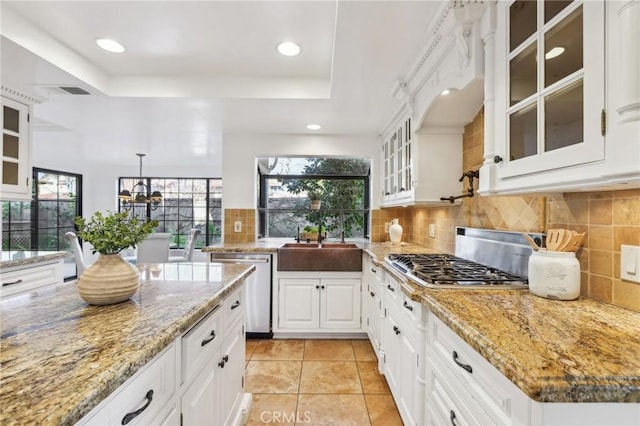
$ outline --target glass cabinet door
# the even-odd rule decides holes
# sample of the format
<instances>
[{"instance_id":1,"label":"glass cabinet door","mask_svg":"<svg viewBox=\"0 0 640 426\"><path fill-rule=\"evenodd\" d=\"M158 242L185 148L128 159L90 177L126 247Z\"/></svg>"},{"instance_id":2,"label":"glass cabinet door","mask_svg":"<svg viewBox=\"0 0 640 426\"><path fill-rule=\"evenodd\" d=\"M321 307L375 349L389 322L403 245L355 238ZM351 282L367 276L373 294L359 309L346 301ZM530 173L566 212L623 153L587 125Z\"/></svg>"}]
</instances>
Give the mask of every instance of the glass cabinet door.
<instances>
[{"instance_id":1,"label":"glass cabinet door","mask_svg":"<svg viewBox=\"0 0 640 426\"><path fill-rule=\"evenodd\" d=\"M505 31L506 63L506 116L505 177L525 174L604 159L604 138L599 127L604 103L604 1L528 1L518 0L504 6Z\"/></svg>"},{"instance_id":2,"label":"glass cabinet door","mask_svg":"<svg viewBox=\"0 0 640 426\"><path fill-rule=\"evenodd\" d=\"M31 189L29 183L29 165L27 117L28 113L28 107L24 105L3 97L2 102L2 175L1 179L2 185L2 198L9 200L31 199Z\"/></svg>"}]
</instances>

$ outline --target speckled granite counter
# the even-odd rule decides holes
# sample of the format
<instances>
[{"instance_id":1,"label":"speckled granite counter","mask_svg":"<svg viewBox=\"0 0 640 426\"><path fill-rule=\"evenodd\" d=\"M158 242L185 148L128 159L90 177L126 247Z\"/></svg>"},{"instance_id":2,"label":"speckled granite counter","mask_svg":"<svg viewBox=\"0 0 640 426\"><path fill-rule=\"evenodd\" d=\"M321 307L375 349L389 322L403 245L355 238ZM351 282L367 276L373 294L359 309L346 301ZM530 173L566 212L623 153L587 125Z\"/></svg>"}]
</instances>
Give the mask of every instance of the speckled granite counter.
<instances>
[{"instance_id":1,"label":"speckled granite counter","mask_svg":"<svg viewBox=\"0 0 640 426\"><path fill-rule=\"evenodd\" d=\"M1 253L0 266L0 270L28 265L38 263L66 258L71 256L71 253L66 251L4 251Z\"/></svg>"},{"instance_id":2,"label":"speckled granite counter","mask_svg":"<svg viewBox=\"0 0 640 426\"><path fill-rule=\"evenodd\" d=\"M0 302L0 384L0 424L71 424L77 421L198 320L244 281L255 268L251 265L191 263L170 263L143 271L140 290L127 302L109 306L90 306L79 297L74 282L16 297Z\"/></svg>"}]
</instances>

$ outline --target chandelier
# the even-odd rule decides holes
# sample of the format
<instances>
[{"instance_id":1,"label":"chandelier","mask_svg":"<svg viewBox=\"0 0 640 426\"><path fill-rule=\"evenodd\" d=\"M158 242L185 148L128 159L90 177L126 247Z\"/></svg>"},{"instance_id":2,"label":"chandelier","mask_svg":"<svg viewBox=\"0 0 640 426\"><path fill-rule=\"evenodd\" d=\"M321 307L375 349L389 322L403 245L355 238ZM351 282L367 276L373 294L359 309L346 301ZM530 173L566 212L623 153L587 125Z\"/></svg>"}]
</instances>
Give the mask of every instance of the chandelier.
<instances>
[{"instance_id":1,"label":"chandelier","mask_svg":"<svg viewBox=\"0 0 640 426\"><path fill-rule=\"evenodd\" d=\"M159 191L154 191L151 194L149 187L143 182L142 173L142 159L147 154L140 153L135 154L139 157L139 181L135 184L131 190L123 190L119 193L118 197L121 202L123 210L130 210L134 205L139 204L151 205L151 209L153 210L157 209L163 197Z\"/></svg>"}]
</instances>

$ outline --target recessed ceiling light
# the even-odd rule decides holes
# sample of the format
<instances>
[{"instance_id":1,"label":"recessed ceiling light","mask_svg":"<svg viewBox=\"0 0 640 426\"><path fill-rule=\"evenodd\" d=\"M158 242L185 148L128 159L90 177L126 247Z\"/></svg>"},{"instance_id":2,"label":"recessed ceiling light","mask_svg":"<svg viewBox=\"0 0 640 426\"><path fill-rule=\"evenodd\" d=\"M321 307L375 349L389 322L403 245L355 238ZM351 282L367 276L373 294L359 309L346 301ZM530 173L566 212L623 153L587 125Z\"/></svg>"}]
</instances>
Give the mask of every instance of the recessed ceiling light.
<instances>
[{"instance_id":1,"label":"recessed ceiling light","mask_svg":"<svg viewBox=\"0 0 640 426\"><path fill-rule=\"evenodd\" d=\"M321 129L321 126L317 124L308 124L306 127L307 129L312 130L317 130Z\"/></svg>"},{"instance_id":2,"label":"recessed ceiling light","mask_svg":"<svg viewBox=\"0 0 640 426\"><path fill-rule=\"evenodd\" d=\"M114 40L105 38L101 38L96 40L97 45L103 49L115 53L122 53L126 50L123 45Z\"/></svg>"},{"instance_id":3,"label":"recessed ceiling light","mask_svg":"<svg viewBox=\"0 0 640 426\"><path fill-rule=\"evenodd\" d=\"M441 94L443 96L445 96L449 94L450 93L450 89L446 89L442 91Z\"/></svg>"},{"instance_id":4,"label":"recessed ceiling light","mask_svg":"<svg viewBox=\"0 0 640 426\"><path fill-rule=\"evenodd\" d=\"M548 51L545 55L545 59L548 60L559 56L564 53L565 49L562 47L553 47L552 49Z\"/></svg>"},{"instance_id":5,"label":"recessed ceiling light","mask_svg":"<svg viewBox=\"0 0 640 426\"><path fill-rule=\"evenodd\" d=\"M282 42L277 45L277 49L279 53L285 56L295 56L299 54L301 50L300 45L299 47L296 43L290 42Z\"/></svg>"}]
</instances>

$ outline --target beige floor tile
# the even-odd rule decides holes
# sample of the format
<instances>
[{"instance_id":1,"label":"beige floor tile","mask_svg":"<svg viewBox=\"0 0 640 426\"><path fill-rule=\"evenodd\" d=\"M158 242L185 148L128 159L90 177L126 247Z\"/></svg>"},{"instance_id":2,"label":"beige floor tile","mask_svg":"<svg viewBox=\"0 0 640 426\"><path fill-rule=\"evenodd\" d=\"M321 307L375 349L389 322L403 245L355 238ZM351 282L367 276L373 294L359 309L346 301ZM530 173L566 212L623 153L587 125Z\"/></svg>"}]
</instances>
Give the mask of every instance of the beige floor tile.
<instances>
[{"instance_id":1,"label":"beige floor tile","mask_svg":"<svg viewBox=\"0 0 640 426\"><path fill-rule=\"evenodd\" d=\"M252 360L296 360L301 361L303 357L305 342L304 340L272 339L274 340L263 340L259 342L252 355Z\"/></svg>"},{"instance_id":2,"label":"beige floor tile","mask_svg":"<svg viewBox=\"0 0 640 426\"><path fill-rule=\"evenodd\" d=\"M355 360L353 348L352 344L350 340L307 340L305 344L304 355L304 360L314 360L353 361Z\"/></svg>"},{"instance_id":3,"label":"beige floor tile","mask_svg":"<svg viewBox=\"0 0 640 426\"><path fill-rule=\"evenodd\" d=\"M402 426L403 424L396 406L391 395L365 395L366 403L370 420L372 426Z\"/></svg>"},{"instance_id":4,"label":"beige floor tile","mask_svg":"<svg viewBox=\"0 0 640 426\"><path fill-rule=\"evenodd\" d=\"M245 352L245 358L247 361L250 360L253 353L258 345L259 341L257 340L248 340L246 341Z\"/></svg>"},{"instance_id":5,"label":"beige floor tile","mask_svg":"<svg viewBox=\"0 0 640 426\"><path fill-rule=\"evenodd\" d=\"M377 361L358 361L357 365L364 394L390 394L390 390L384 376L378 372L378 365Z\"/></svg>"},{"instance_id":6,"label":"beige floor tile","mask_svg":"<svg viewBox=\"0 0 640 426\"><path fill-rule=\"evenodd\" d=\"M298 413L300 417L298 425L318 425L363 426L370 425L366 404L363 395L310 395L300 394L298 400Z\"/></svg>"},{"instance_id":7,"label":"beige floor tile","mask_svg":"<svg viewBox=\"0 0 640 426\"><path fill-rule=\"evenodd\" d=\"M377 361L377 358L369 340L353 340L352 343L354 353L356 361Z\"/></svg>"},{"instance_id":8,"label":"beige floor tile","mask_svg":"<svg viewBox=\"0 0 640 426\"><path fill-rule=\"evenodd\" d=\"M298 393L302 361L257 361L253 360L248 363L245 374L246 383L245 386L246 392L253 393Z\"/></svg>"},{"instance_id":9,"label":"beige floor tile","mask_svg":"<svg viewBox=\"0 0 640 426\"><path fill-rule=\"evenodd\" d=\"M294 425L296 421L296 411L298 396L297 394L260 394L254 393L250 415L247 424L249 426L271 424L280 426L289 425Z\"/></svg>"},{"instance_id":10,"label":"beige floor tile","mask_svg":"<svg viewBox=\"0 0 640 426\"><path fill-rule=\"evenodd\" d=\"M338 361L304 361L302 367L302 372L300 382L300 393L311 393L315 394L322 393L327 394L331 393L336 394L362 394L362 388L359 377L357 367L355 362Z\"/></svg>"}]
</instances>

